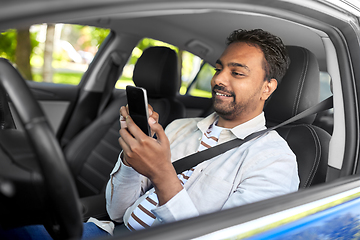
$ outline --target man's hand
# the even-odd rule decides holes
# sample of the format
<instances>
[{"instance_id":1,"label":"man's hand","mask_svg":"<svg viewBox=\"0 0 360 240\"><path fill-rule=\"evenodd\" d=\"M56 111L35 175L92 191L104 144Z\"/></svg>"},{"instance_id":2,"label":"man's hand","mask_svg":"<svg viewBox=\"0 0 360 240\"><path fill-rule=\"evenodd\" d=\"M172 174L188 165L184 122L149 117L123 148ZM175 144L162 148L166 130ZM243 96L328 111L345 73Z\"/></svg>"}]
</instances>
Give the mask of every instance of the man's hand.
<instances>
[{"instance_id":1,"label":"man's hand","mask_svg":"<svg viewBox=\"0 0 360 240\"><path fill-rule=\"evenodd\" d=\"M149 120L151 117L154 121L158 122L159 120L159 114L153 110L152 106L148 104L148 108ZM127 128L126 120L124 116L121 113L121 108L120 111L120 125L121 129L126 128ZM125 108L127 115L129 115L129 111L128 106L127 104ZM154 136L155 132L151 130L151 136Z\"/></svg>"},{"instance_id":2,"label":"man's hand","mask_svg":"<svg viewBox=\"0 0 360 240\"><path fill-rule=\"evenodd\" d=\"M123 150L123 157L124 163L133 167L136 171L150 179L154 186L159 200L159 205L163 205L180 191L182 190L182 186L178 178L171 162L171 154L169 141L161 125L157 123L158 118L158 114L152 110L151 106L149 104L149 123L152 133L156 133L157 139L152 138L144 134L138 126L134 123L129 115L126 107L121 107L120 112L121 118L125 119L121 126L119 142Z\"/></svg>"}]
</instances>

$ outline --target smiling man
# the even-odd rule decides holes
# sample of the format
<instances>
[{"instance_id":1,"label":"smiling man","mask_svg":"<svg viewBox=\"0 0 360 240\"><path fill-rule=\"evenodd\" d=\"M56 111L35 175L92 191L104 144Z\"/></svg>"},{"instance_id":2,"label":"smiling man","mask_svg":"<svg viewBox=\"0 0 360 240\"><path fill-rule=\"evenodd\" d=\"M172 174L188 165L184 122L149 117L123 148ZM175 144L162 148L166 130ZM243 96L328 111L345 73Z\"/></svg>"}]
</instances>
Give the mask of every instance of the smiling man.
<instances>
[{"instance_id":1,"label":"smiling man","mask_svg":"<svg viewBox=\"0 0 360 240\"><path fill-rule=\"evenodd\" d=\"M216 72L211 82L213 93L213 106L215 111L219 116L219 121L217 125L226 128L232 128L247 121L259 115L262 111L265 101L276 88L277 84L276 78L266 79L267 75L265 70L267 64L262 51L259 47L250 44L246 42L235 42L230 44L222 55L220 59L216 61Z\"/></svg>"},{"instance_id":2,"label":"smiling man","mask_svg":"<svg viewBox=\"0 0 360 240\"><path fill-rule=\"evenodd\" d=\"M146 228L158 223L175 221L229 208L296 191L299 183L296 158L286 143L275 131L271 131L238 147L197 165L177 176L172 162L194 153L237 138L242 139L252 133L265 129L265 119L263 111L264 103L274 91L288 68L289 60L285 47L280 38L262 30L257 29L248 31L244 30L233 31L228 38L227 47L216 63L216 71L211 82L214 113L205 118L179 119L170 124L165 130L157 123L158 115L149 106L150 112L149 124L152 130L157 135L157 139L148 137L133 123L125 106L120 109L121 119L121 126L119 142L123 150L108 182L106 193L108 213L114 221L125 222L126 227L132 231Z\"/></svg>"}]
</instances>

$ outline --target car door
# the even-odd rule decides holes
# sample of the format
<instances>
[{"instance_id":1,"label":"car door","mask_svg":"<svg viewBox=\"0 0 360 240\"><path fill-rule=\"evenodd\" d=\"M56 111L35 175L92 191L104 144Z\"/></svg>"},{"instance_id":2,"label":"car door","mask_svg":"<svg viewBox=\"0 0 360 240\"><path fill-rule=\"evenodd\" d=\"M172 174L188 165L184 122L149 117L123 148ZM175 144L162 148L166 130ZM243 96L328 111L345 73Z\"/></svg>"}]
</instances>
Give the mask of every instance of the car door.
<instances>
[{"instance_id":1,"label":"car door","mask_svg":"<svg viewBox=\"0 0 360 240\"><path fill-rule=\"evenodd\" d=\"M65 84L47 83L39 82L27 81L27 83L37 101L38 101L44 113L57 136L62 132L67 122L76 103L79 91L79 86L75 85Z\"/></svg>"},{"instance_id":2,"label":"car door","mask_svg":"<svg viewBox=\"0 0 360 240\"><path fill-rule=\"evenodd\" d=\"M88 70L96 67L97 63L94 59L96 54L101 55L99 47L109 34L111 30L101 28L97 28L84 25L64 24L39 24L30 26L28 29L11 29L2 33L1 38L2 42L14 42L17 44L0 46L0 54L12 62L27 81L27 83L43 110L58 139L60 140L65 131L77 105L81 93L88 78L89 74L85 74ZM19 51L29 51L28 61L19 61L20 56ZM17 126L21 127L15 112L13 110L14 120ZM26 67L28 65L30 73L23 71ZM26 47L26 41L30 42L30 47ZM100 92L94 95L101 95ZM86 119L86 114L83 113Z\"/></svg>"},{"instance_id":3,"label":"car door","mask_svg":"<svg viewBox=\"0 0 360 240\"><path fill-rule=\"evenodd\" d=\"M356 239L356 236L360 233L358 216L360 203L360 181L359 177L352 177L335 182L319 185L313 188L266 200L193 218L151 228L144 231L140 231L133 233L127 237L117 237L116 239L191 239L203 240L212 239L249 239L253 240L262 239Z\"/></svg>"}]
</instances>

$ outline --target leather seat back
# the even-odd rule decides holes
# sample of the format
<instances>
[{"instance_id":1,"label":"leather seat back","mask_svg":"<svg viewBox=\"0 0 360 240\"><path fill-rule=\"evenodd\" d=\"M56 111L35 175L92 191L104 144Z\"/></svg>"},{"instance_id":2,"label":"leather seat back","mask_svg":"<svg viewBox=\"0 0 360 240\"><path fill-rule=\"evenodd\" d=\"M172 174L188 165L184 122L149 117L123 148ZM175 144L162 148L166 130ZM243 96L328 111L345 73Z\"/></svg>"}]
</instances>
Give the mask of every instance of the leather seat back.
<instances>
[{"instance_id":1,"label":"leather seat back","mask_svg":"<svg viewBox=\"0 0 360 240\"><path fill-rule=\"evenodd\" d=\"M266 117L268 126L274 126L315 105L319 102L319 79L320 75L318 63L315 55L305 48L294 46L287 47L291 62L289 68L278 87L266 104L264 110ZM316 115L312 115L297 121L291 125L282 127L277 129L279 133L286 141L297 157L298 166L300 181L300 188L308 187L315 184L325 182L326 178L329 144L331 136L324 130L316 126L312 125Z\"/></svg>"}]
</instances>

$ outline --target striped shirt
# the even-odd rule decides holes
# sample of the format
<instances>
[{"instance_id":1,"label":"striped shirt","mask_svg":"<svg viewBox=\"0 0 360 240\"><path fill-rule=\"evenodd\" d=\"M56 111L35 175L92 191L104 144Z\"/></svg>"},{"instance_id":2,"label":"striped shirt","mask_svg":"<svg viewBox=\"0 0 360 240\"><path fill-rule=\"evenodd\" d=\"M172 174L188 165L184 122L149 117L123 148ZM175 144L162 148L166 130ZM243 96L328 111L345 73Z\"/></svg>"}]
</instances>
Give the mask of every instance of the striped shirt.
<instances>
[{"instance_id":1,"label":"striped shirt","mask_svg":"<svg viewBox=\"0 0 360 240\"><path fill-rule=\"evenodd\" d=\"M128 229L132 231L141 230L150 227L154 222L156 218L152 211L152 210L156 208L158 204L158 199L155 191L148 195L145 199L141 201L131 214L126 225ZM199 146L198 151L202 151L209 148L217 145L218 139L221 132L223 128L216 126L217 121L210 125L208 129L203 135ZM189 170L187 170L177 175L182 185L186 183L196 168L194 167Z\"/></svg>"}]
</instances>

